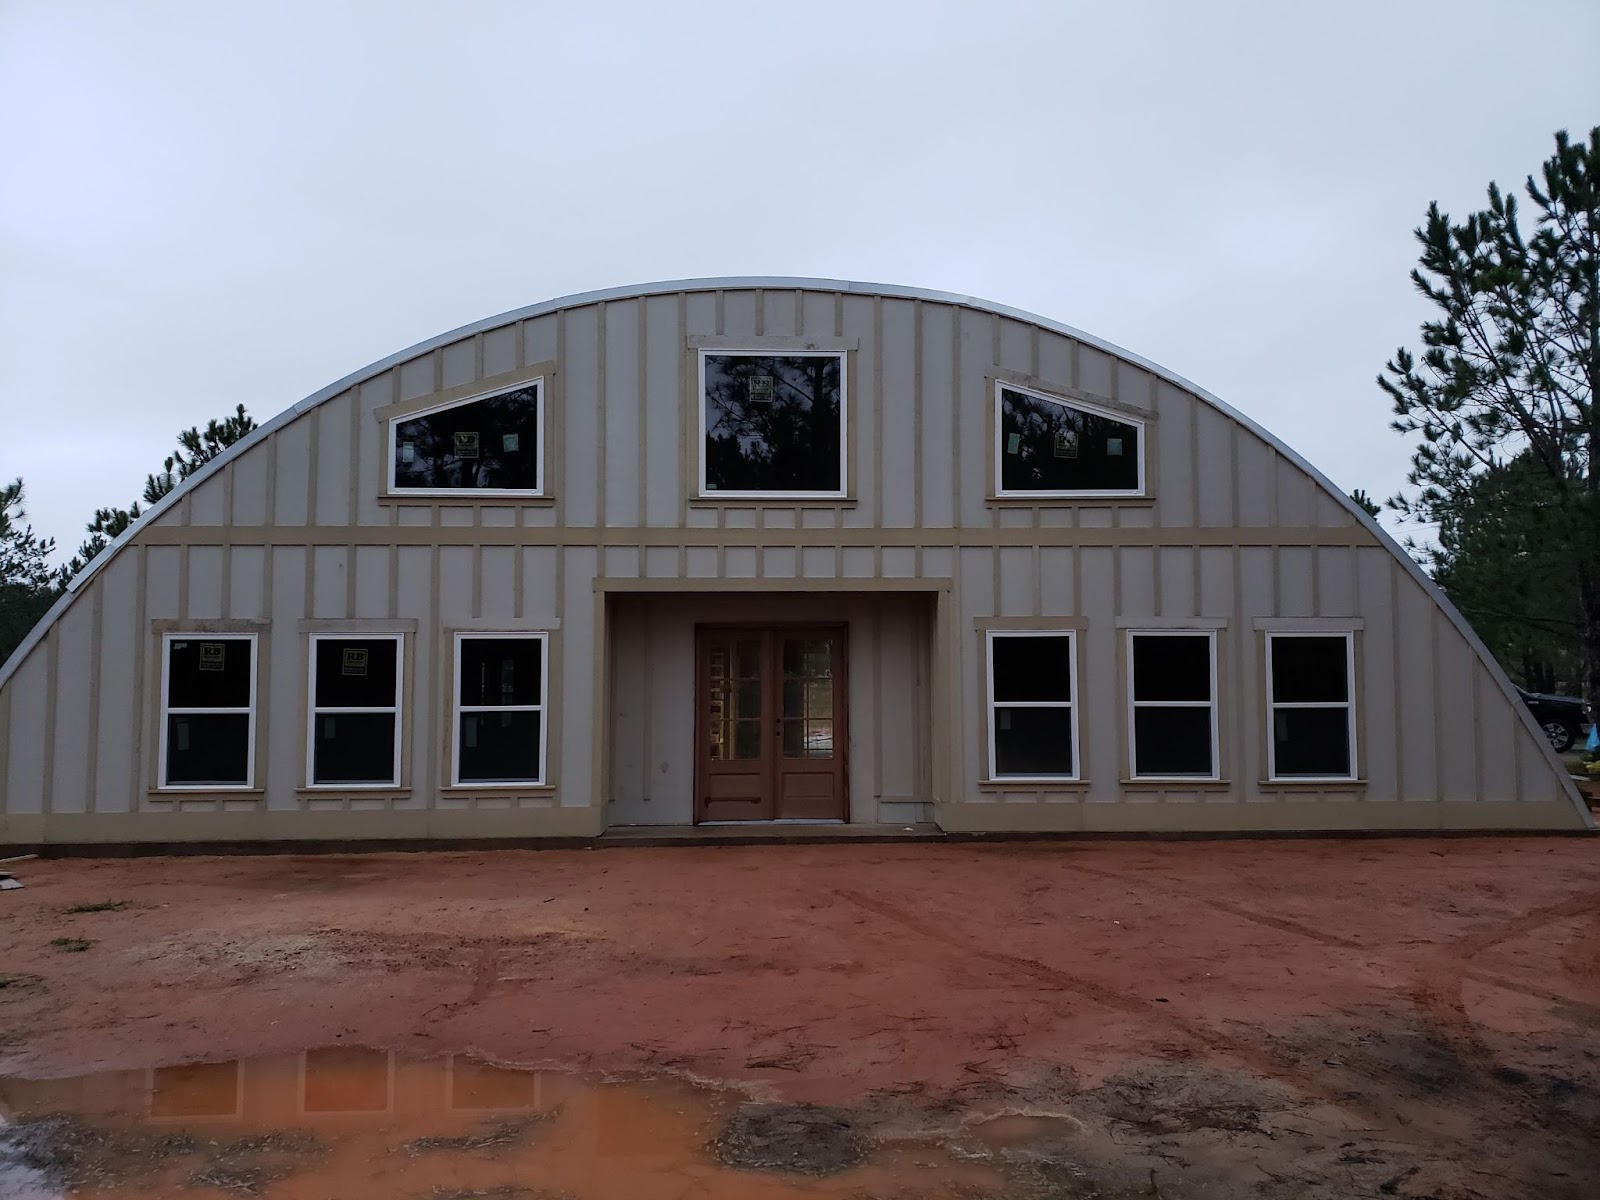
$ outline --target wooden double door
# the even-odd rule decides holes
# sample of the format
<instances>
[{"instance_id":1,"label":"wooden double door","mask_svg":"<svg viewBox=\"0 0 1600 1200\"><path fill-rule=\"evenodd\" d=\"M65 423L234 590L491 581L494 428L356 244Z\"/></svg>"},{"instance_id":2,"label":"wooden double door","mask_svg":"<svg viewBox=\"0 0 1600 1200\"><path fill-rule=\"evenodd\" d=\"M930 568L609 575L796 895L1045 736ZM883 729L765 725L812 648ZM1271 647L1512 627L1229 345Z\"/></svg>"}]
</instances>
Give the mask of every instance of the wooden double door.
<instances>
[{"instance_id":1,"label":"wooden double door","mask_svg":"<svg viewBox=\"0 0 1600 1200\"><path fill-rule=\"evenodd\" d=\"M846 633L844 626L728 627L703 625L697 629L696 726L696 822L847 819L847 756Z\"/></svg>"}]
</instances>

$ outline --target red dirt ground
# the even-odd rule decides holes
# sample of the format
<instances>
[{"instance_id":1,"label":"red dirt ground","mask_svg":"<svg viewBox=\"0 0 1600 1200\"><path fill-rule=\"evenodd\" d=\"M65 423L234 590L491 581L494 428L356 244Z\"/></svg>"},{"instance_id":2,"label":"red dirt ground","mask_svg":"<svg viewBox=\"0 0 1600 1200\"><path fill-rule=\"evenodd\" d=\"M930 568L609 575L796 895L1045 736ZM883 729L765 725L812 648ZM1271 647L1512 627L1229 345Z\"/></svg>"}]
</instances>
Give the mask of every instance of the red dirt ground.
<instances>
[{"instance_id":1,"label":"red dirt ground","mask_svg":"<svg viewBox=\"0 0 1600 1200\"><path fill-rule=\"evenodd\" d=\"M0 1075L58 1075L359 1043L419 1055L464 1051L505 1063L708 1078L787 1100L857 1105L914 1122L944 1111L1070 1111L1137 1160L1228 1180L1232 1188L1193 1195L1544 1197L1600 1196L1600 842L1579 837L1139 843L1117 842L640 848L533 852L42 860L11 866L27 887L0 897ZM68 906L126 900L126 909L67 915ZM93 942L79 953L50 945L65 936Z\"/></svg>"}]
</instances>

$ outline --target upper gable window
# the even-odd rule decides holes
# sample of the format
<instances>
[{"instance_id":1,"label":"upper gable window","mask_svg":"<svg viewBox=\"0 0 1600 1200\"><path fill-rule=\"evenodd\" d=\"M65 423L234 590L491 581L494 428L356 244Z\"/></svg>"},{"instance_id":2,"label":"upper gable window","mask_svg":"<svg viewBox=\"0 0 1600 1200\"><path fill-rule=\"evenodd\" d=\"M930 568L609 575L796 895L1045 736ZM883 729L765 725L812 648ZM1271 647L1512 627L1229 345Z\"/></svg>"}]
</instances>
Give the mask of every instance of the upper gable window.
<instances>
[{"instance_id":1,"label":"upper gable window","mask_svg":"<svg viewBox=\"0 0 1600 1200\"><path fill-rule=\"evenodd\" d=\"M1034 497L1139 496L1144 494L1144 422L1081 403L1058 398L1003 383L996 383L996 483L999 496L1023 495Z\"/></svg>"},{"instance_id":2,"label":"upper gable window","mask_svg":"<svg viewBox=\"0 0 1600 1200\"><path fill-rule=\"evenodd\" d=\"M535 380L503 390L443 405L390 422L390 491L399 493L543 494L542 430L543 416L543 382Z\"/></svg>"},{"instance_id":3,"label":"upper gable window","mask_svg":"<svg viewBox=\"0 0 1600 1200\"><path fill-rule=\"evenodd\" d=\"M700 362L700 494L708 497L841 497L845 496L846 410L845 357L842 353L806 352L785 353L701 351Z\"/></svg>"}]
</instances>

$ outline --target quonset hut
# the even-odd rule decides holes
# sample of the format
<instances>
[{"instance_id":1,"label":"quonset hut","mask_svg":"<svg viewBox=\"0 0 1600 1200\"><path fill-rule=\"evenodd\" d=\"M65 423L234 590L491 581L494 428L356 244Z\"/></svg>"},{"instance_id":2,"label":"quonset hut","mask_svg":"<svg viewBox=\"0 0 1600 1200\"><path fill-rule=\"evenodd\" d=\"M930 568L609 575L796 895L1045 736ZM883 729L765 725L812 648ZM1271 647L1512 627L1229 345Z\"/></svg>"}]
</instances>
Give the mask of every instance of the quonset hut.
<instances>
[{"instance_id":1,"label":"quonset hut","mask_svg":"<svg viewBox=\"0 0 1600 1200\"><path fill-rule=\"evenodd\" d=\"M1059 323L970 298L906 288L806 279L711 279L614 289L544 303L447 333L359 371L280 414L179 487L94 562L0 671L0 844L593 836L613 826L787 821L936 824L951 831L1581 829L1594 822L1538 729L1463 618L1361 510L1272 435L1172 373Z\"/></svg>"}]
</instances>

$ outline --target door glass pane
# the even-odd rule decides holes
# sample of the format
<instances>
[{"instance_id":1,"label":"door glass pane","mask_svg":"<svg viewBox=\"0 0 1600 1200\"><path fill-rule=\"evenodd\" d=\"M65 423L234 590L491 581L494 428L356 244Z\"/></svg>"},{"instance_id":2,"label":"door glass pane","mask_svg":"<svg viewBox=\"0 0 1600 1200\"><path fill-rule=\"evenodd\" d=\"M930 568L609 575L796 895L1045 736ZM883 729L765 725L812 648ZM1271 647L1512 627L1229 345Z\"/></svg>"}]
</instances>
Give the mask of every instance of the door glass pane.
<instances>
[{"instance_id":1,"label":"door glass pane","mask_svg":"<svg viewBox=\"0 0 1600 1200\"><path fill-rule=\"evenodd\" d=\"M707 651L708 677L707 715L710 743L710 756L713 760L754 759L760 756L762 706L761 643L758 639L741 639L730 646L714 645Z\"/></svg>"},{"instance_id":2,"label":"door glass pane","mask_svg":"<svg viewBox=\"0 0 1600 1200\"><path fill-rule=\"evenodd\" d=\"M782 645L783 689L783 754L787 757L830 758L833 753L833 718L832 640L828 638L784 638Z\"/></svg>"}]
</instances>

